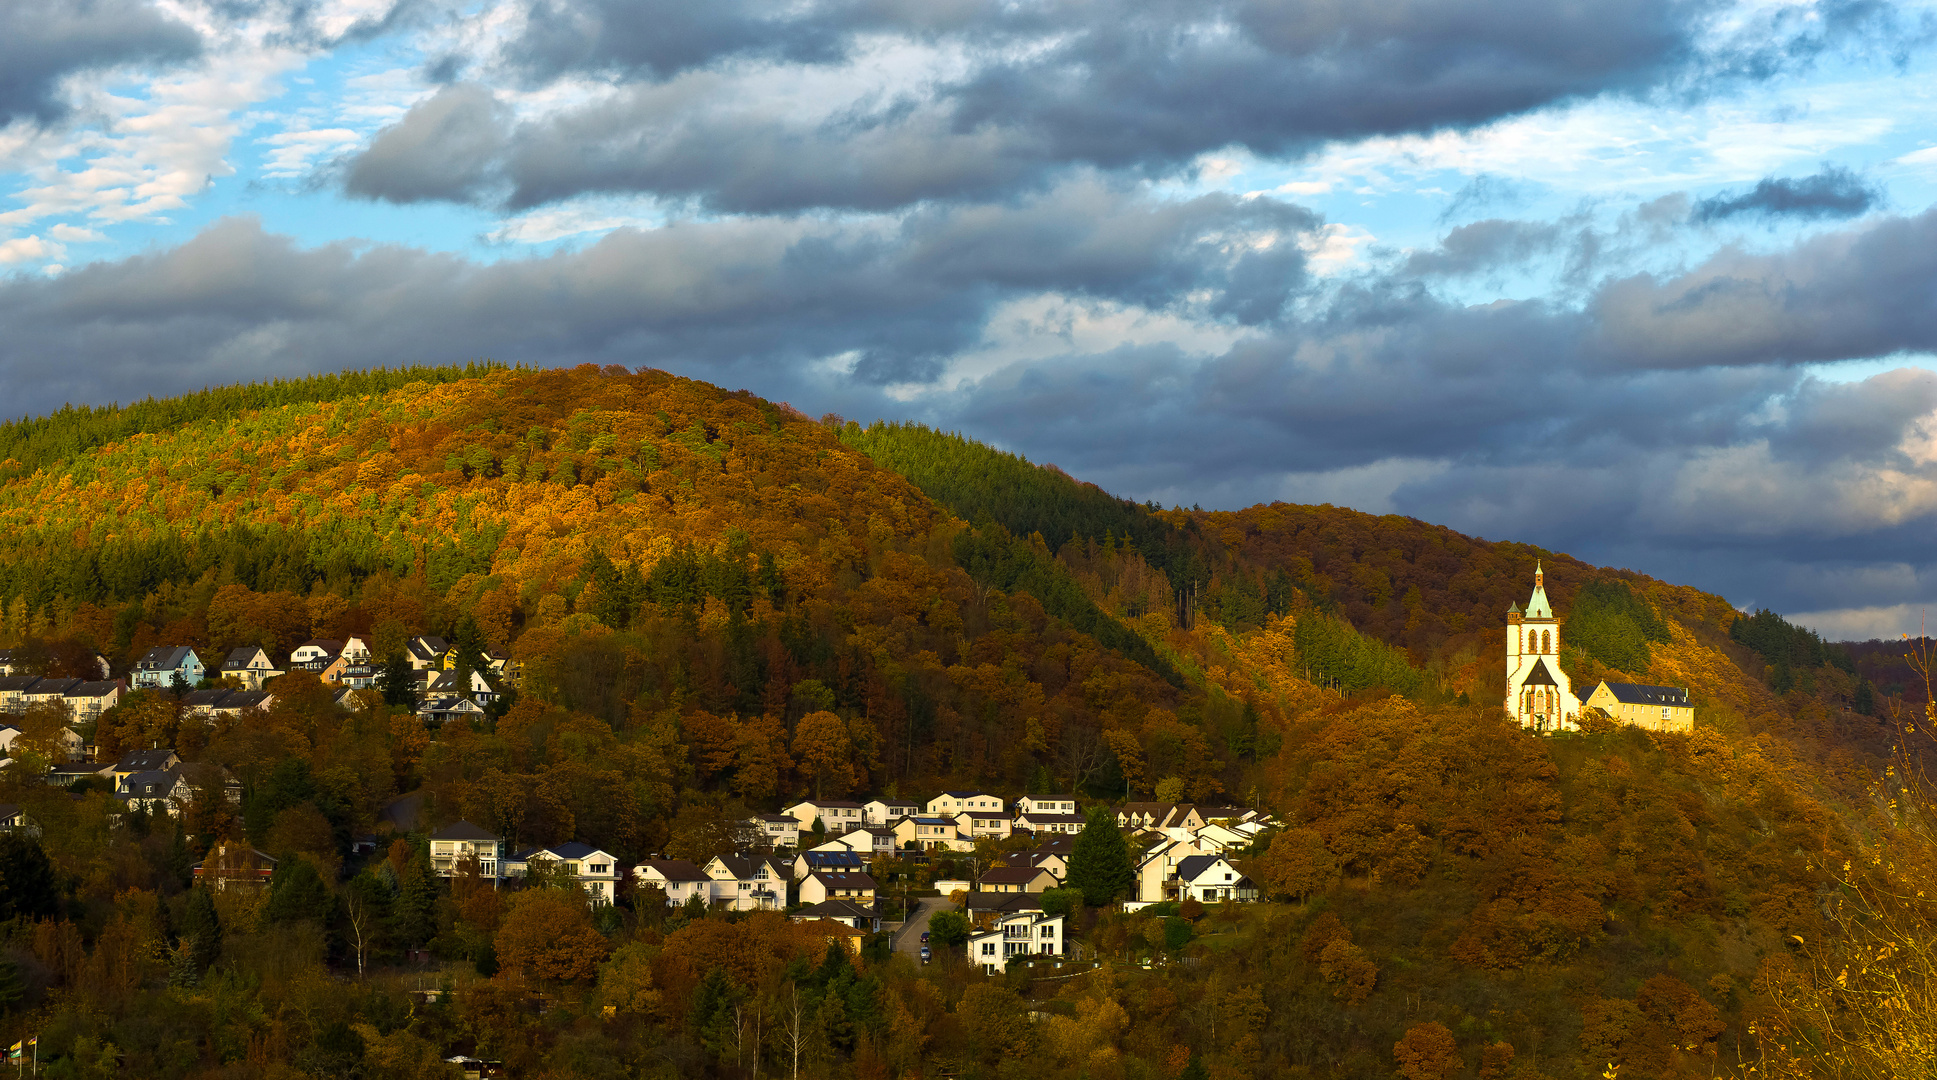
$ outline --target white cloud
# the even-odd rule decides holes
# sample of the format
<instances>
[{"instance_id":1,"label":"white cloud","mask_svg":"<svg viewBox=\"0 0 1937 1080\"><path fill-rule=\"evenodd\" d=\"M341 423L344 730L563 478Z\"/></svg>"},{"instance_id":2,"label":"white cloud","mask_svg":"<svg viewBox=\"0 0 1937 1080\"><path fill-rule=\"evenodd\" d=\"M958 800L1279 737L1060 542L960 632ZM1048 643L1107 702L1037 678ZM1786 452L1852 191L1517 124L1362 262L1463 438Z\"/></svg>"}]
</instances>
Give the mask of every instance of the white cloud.
<instances>
[{"instance_id":1,"label":"white cloud","mask_svg":"<svg viewBox=\"0 0 1937 1080\"><path fill-rule=\"evenodd\" d=\"M316 130L287 131L259 139L259 143L273 148L268 156L262 175L272 178L293 178L302 176L310 171L317 157L359 141L360 137L356 132L340 127Z\"/></svg>"},{"instance_id":2,"label":"white cloud","mask_svg":"<svg viewBox=\"0 0 1937 1080\"><path fill-rule=\"evenodd\" d=\"M57 223L48 232L56 240L71 243L81 243L102 242L108 239L105 235L94 230L70 225L63 223Z\"/></svg>"},{"instance_id":3,"label":"white cloud","mask_svg":"<svg viewBox=\"0 0 1937 1080\"><path fill-rule=\"evenodd\" d=\"M28 236L0 242L0 264L12 264L22 262L62 258L65 249L59 244L45 240L38 236Z\"/></svg>"}]
</instances>

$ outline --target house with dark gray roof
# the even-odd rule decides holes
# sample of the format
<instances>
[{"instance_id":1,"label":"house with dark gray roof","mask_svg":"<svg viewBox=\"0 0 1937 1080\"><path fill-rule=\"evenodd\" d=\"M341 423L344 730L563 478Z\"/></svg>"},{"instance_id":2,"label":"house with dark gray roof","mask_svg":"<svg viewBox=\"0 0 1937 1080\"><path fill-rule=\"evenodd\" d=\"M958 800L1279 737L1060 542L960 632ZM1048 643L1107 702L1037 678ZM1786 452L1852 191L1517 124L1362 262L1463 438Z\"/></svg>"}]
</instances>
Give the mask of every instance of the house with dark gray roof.
<instances>
[{"instance_id":1,"label":"house with dark gray roof","mask_svg":"<svg viewBox=\"0 0 1937 1080\"><path fill-rule=\"evenodd\" d=\"M191 688L204 678L205 667L192 648L184 646L172 647L162 646L151 649L135 662L131 682L134 689L170 689L178 683Z\"/></svg>"}]
</instances>

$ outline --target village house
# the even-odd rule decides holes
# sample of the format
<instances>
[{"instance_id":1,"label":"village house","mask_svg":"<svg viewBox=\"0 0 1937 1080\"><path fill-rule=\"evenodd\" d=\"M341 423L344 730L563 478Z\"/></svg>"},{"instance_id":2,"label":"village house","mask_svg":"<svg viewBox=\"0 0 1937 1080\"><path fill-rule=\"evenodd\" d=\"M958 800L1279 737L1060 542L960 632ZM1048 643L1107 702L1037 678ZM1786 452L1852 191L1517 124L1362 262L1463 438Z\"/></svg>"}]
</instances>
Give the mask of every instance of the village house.
<instances>
[{"instance_id":1,"label":"village house","mask_svg":"<svg viewBox=\"0 0 1937 1080\"><path fill-rule=\"evenodd\" d=\"M868 856L875 854L892 854L897 846L897 837L893 829L876 826L861 826L836 836L810 850L820 850L842 848Z\"/></svg>"},{"instance_id":2,"label":"village house","mask_svg":"<svg viewBox=\"0 0 1937 1080\"><path fill-rule=\"evenodd\" d=\"M651 858L632 868L632 873L636 886L657 888L664 894L666 905L675 907L683 905L695 896L700 897L703 903L710 903L713 880L707 873L689 860Z\"/></svg>"},{"instance_id":3,"label":"village house","mask_svg":"<svg viewBox=\"0 0 1937 1080\"><path fill-rule=\"evenodd\" d=\"M124 778L135 773L168 770L180 764L180 759L172 749L155 749L126 752L113 766L112 777L118 789Z\"/></svg>"},{"instance_id":4,"label":"village house","mask_svg":"<svg viewBox=\"0 0 1937 1080\"><path fill-rule=\"evenodd\" d=\"M900 818L916 816L922 813L922 804L913 800L894 798L877 798L864 804L864 818L866 823L873 826L888 826Z\"/></svg>"},{"instance_id":5,"label":"village house","mask_svg":"<svg viewBox=\"0 0 1937 1080\"><path fill-rule=\"evenodd\" d=\"M830 847L824 844L822 848L812 849L798 853L791 864L791 879L799 881L816 872L867 872L869 865L869 857L844 847Z\"/></svg>"},{"instance_id":6,"label":"village house","mask_svg":"<svg viewBox=\"0 0 1937 1080\"><path fill-rule=\"evenodd\" d=\"M435 697L466 697L482 705L489 705L499 694L482 672L470 671L468 680L462 679L457 671L438 671L423 689L424 694Z\"/></svg>"},{"instance_id":7,"label":"village house","mask_svg":"<svg viewBox=\"0 0 1937 1080\"><path fill-rule=\"evenodd\" d=\"M1082 814L1021 813L1015 820L1013 828L1039 835L1057 834L1074 835L1082 832L1087 820Z\"/></svg>"},{"instance_id":8,"label":"village house","mask_svg":"<svg viewBox=\"0 0 1937 1080\"><path fill-rule=\"evenodd\" d=\"M799 902L809 905L817 904L829 899L844 899L871 906L875 900L877 888L874 878L868 873L816 871L801 880L798 889Z\"/></svg>"},{"instance_id":9,"label":"village house","mask_svg":"<svg viewBox=\"0 0 1937 1080\"><path fill-rule=\"evenodd\" d=\"M1136 896L1139 901L1153 903L1171 899L1180 899L1175 894L1177 887L1178 867L1187 858L1215 855L1188 842L1166 839L1159 841L1144 853L1135 865Z\"/></svg>"},{"instance_id":10,"label":"village house","mask_svg":"<svg viewBox=\"0 0 1937 1080\"><path fill-rule=\"evenodd\" d=\"M986 871L977 881L977 890L983 892L1008 893L1039 893L1058 886L1058 877L1046 868L1027 866L999 866Z\"/></svg>"},{"instance_id":11,"label":"village house","mask_svg":"<svg viewBox=\"0 0 1937 1080\"><path fill-rule=\"evenodd\" d=\"M118 705L123 694L124 684L119 680L98 680L79 683L65 692L64 699L70 718L77 723L85 723L97 721L103 712Z\"/></svg>"},{"instance_id":12,"label":"village house","mask_svg":"<svg viewBox=\"0 0 1937 1080\"><path fill-rule=\"evenodd\" d=\"M1585 706L1599 709L1613 720L1655 731L1688 732L1694 729L1694 711L1686 688L1610 682L1602 681L1584 702Z\"/></svg>"},{"instance_id":13,"label":"village house","mask_svg":"<svg viewBox=\"0 0 1937 1080\"><path fill-rule=\"evenodd\" d=\"M952 817L919 816L900 819L892 827L898 842L902 848L914 847L918 850L930 850L936 848L964 851L973 850L973 842L961 837L957 823Z\"/></svg>"},{"instance_id":14,"label":"village house","mask_svg":"<svg viewBox=\"0 0 1937 1080\"><path fill-rule=\"evenodd\" d=\"M1006 860L1008 865L1040 868L1046 870L1060 880L1067 878L1067 865L1070 852L1068 848L1055 845L1044 845L1034 849L1010 854Z\"/></svg>"},{"instance_id":15,"label":"village house","mask_svg":"<svg viewBox=\"0 0 1937 1080\"><path fill-rule=\"evenodd\" d=\"M787 906L789 869L783 861L768 855L745 853L741 854L715 856L703 869L712 882L711 901L714 905L737 911L760 910L779 910Z\"/></svg>"},{"instance_id":16,"label":"village house","mask_svg":"<svg viewBox=\"0 0 1937 1080\"><path fill-rule=\"evenodd\" d=\"M1058 795L1036 796L1031 795L1019 798L1016 803L1016 809L1019 814L1050 815L1081 815L1075 795Z\"/></svg>"},{"instance_id":17,"label":"village house","mask_svg":"<svg viewBox=\"0 0 1937 1080\"><path fill-rule=\"evenodd\" d=\"M962 811L955 816L958 832L972 840L1005 840L1010 834L1013 823L1006 813L999 812Z\"/></svg>"},{"instance_id":18,"label":"village house","mask_svg":"<svg viewBox=\"0 0 1937 1080\"><path fill-rule=\"evenodd\" d=\"M204 678L204 665L192 648L160 646L149 650L134 665L131 682L134 689L170 689L178 683L191 689Z\"/></svg>"},{"instance_id":19,"label":"village house","mask_svg":"<svg viewBox=\"0 0 1937 1080\"><path fill-rule=\"evenodd\" d=\"M1117 809L1118 826L1127 830L1162 832L1175 838L1202 828L1205 822L1193 804L1157 802L1130 802Z\"/></svg>"},{"instance_id":20,"label":"village house","mask_svg":"<svg viewBox=\"0 0 1937 1080\"><path fill-rule=\"evenodd\" d=\"M864 809L860 803L838 800L805 800L783 808L783 812L795 818L802 832L811 831L815 821L821 822L824 832L830 835L841 833L864 825Z\"/></svg>"},{"instance_id":21,"label":"village house","mask_svg":"<svg viewBox=\"0 0 1937 1080\"><path fill-rule=\"evenodd\" d=\"M276 666L265 650L258 646L244 646L232 650L224 660L219 671L220 677L236 679L244 689L261 690L266 681L286 672Z\"/></svg>"},{"instance_id":22,"label":"village house","mask_svg":"<svg viewBox=\"0 0 1937 1080\"><path fill-rule=\"evenodd\" d=\"M1183 858L1177 865L1176 876L1179 900L1192 899L1207 903L1229 900L1240 901L1253 901L1257 899L1257 887L1222 856L1207 854Z\"/></svg>"},{"instance_id":23,"label":"village house","mask_svg":"<svg viewBox=\"0 0 1937 1080\"><path fill-rule=\"evenodd\" d=\"M86 756L86 745L81 736L68 728L61 728L54 736L59 746L49 765L56 765L83 761ZM15 742L23 734L21 729L11 724L0 724L0 753L12 757L15 753Z\"/></svg>"},{"instance_id":24,"label":"village house","mask_svg":"<svg viewBox=\"0 0 1937 1080\"><path fill-rule=\"evenodd\" d=\"M343 642L332 639L311 639L296 647L291 653L290 662L291 669L319 672L332 660L340 656L343 648Z\"/></svg>"},{"instance_id":25,"label":"village house","mask_svg":"<svg viewBox=\"0 0 1937 1080\"><path fill-rule=\"evenodd\" d=\"M486 709L475 702L463 697L441 697L427 700L419 707L418 715L427 722L442 725L457 721L468 721L486 716Z\"/></svg>"},{"instance_id":26,"label":"village house","mask_svg":"<svg viewBox=\"0 0 1937 1080\"><path fill-rule=\"evenodd\" d=\"M772 848L793 848L797 846L800 824L793 816L786 814L761 814L748 818L748 824L758 836L761 842Z\"/></svg>"},{"instance_id":27,"label":"village house","mask_svg":"<svg viewBox=\"0 0 1937 1080\"><path fill-rule=\"evenodd\" d=\"M222 716L238 719L247 710L267 711L275 699L269 692L258 690L236 690L218 688L191 692L183 698L183 716L196 716L208 722Z\"/></svg>"},{"instance_id":28,"label":"village house","mask_svg":"<svg viewBox=\"0 0 1937 1080\"><path fill-rule=\"evenodd\" d=\"M431 837L431 860L433 868L440 877L450 878L459 873L467 862L475 860L478 875L495 886L503 879L506 843L504 838L463 819L432 832Z\"/></svg>"},{"instance_id":29,"label":"village house","mask_svg":"<svg viewBox=\"0 0 1937 1080\"><path fill-rule=\"evenodd\" d=\"M164 769L139 771L125 775L117 780L116 795L124 804L128 812L141 812L153 816L182 817L203 790L219 790L230 805L240 806L243 786L221 766L211 763L183 763L176 761Z\"/></svg>"},{"instance_id":30,"label":"village house","mask_svg":"<svg viewBox=\"0 0 1937 1080\"><path fill-rule=\"evenodd\" d=\"M217 893L231 889L259 889L267 887L279 860L258 850L239 844L219 843L204 860L192 865L193 880Z\"/></svg>"},{"instance_id":31,"label":"village house","mask_svg":"<svg viewBox=\"0 0 1937 1080\"><path fill-rule=\"evenodd\" d=\"M926 815L952 817L964 811L972 811L1002 813L1005 809L1004 800L980 790L959 791L946 791L929 800L925 808Z\"/></svg>"},{"instance_id":32,"label":"village house","mask_svg":"<svg viewBox=\"0 0 1937 1080\"><path fill-rule=\"evenodd\" d=\"M16 834L36 838L41 835L41 827L16 804L0 804L0 834Z\"/></svg>"},{"instance_id":33,"label":"village house","mask_svg":"<svg viewBox=\"0 0 1937 1080\"><path fill-rule=\"evenodd\" d=\"M445 655L450 651L449 643L440 637L430 636L419 636L411 639L405 646L405 655L414 671L421 671L442 668Z\"/></svg>"},{"instance_id":34,"label":"village house","mask_svg":"<svg viewBox=\"0 0 1937 1080\"><path fill-rule=\"evenodd\" d=\"M787 917L793 922L819 922L824 920L842 927L849 927L858 932L879 932L881 923L878 912L873 906L842 898L834 898L796 911Z\"/></svg>"},{"instance_id":35,"label":"village house","mask_svg":"<svg viewBox=\"0 0 1937 1080\"><path fill-rule=\"evenodd\" d=\"M0 677L0 711L17 715L26 712L25 692L41 679L37 676L27 675Z\"/></svg>"},{"instance_id":36,"label":"village house","mask_svg":"<svg viewBox=\"0 0 1937 1080\"><path fill-rule=\"evenodd\" d=\"M505 877L510 878L525 878L537 870L557 872L574 881L583 889L591 905L596 907L614 903L619 875L616 859L610 854L586 844L574 841L545 847L530 849L514 856L505 863Z\"/></svg>"},{"instance_id":37,"label":"village house","mask_svg":"<svg viewBox=\"0 0 1937 1080\"><path fill-rule=\"evenodd\" d=\"M76 678L43 678L30 687L23 691L22 698L29 710L39 707L54 705L65 707L68 692L84 685L84 680Z\"/></svg>"},{"instance_id":38,"label":"village house","mask_svg":"<svg viewBox=\"0 0 1937 1080\"><path fill-rule=\"evenodd\" d=\"M988 975L1004 974L1011 958L1062 955L1066 950L1066 916L1048 915L1038 912L1018 912L1001 918L985 932L971 935L967 944L968 959Z\"/></svg>"}]
</instances>

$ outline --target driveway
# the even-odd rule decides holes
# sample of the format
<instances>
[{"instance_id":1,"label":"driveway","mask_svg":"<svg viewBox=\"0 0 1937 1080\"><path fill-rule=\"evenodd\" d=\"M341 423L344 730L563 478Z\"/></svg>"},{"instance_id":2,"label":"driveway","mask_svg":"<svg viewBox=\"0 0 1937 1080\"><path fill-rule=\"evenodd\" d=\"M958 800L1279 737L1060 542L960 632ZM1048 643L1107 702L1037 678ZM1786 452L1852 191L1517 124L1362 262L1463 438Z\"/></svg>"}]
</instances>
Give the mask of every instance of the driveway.
<instances>
[{"instance_id":1,"label":"driveway","mask_svg":"<svg viewBox=\"0 0 1937 1080\"><path fill-rule=\"evenodd\" d=\"M951 909L952 905L946 897L922 897L919 902L919 907L905 923L895 942L895 951L908 956L919 964L922 934L928 930L930 918L935 912Z\"/></svg>"}]
</instances>

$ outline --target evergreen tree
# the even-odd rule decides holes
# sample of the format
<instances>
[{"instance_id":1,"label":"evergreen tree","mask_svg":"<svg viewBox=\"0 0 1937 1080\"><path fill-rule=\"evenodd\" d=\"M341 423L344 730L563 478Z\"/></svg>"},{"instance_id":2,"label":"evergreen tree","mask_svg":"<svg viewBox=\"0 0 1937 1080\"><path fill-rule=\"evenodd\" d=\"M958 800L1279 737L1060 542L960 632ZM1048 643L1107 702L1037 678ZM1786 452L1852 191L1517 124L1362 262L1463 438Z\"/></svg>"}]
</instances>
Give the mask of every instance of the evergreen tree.
<instances>
[{"instance_id":1,"label":"evergreen tree","mask_svg":"<svg viewBox=\"0 0 1937 1080\"><path fill-rule=\"evenodd\" d=\"M415 672L403 654L399 653L391 656L386 662L377 680L377 685L385 704L415 712L420 705Z\"/></svg>"},{"instance_id":2,"label":"evergreen tree","mask_svg":"<svg viewBox=\"0 0 1937 1080\"><path fill-rule=\"evenodd\" d=\"M412 856L406 867L391 914L395 937L408 948L419 948L436 933L438 893L437 880L430 864L427 844L413 843Z\"/></svg>"},{"instance_id":3,"label":"evergreen tree","mask_svg":"<svg viewBox=\"0 0 1937 1080\"><path fill-rule=\"evenodd\" d=\"M336 900L313 863L291 853L282 858L271 878L269 899L262 911L271 922L288 922L308 920L327 924L336 910Z\"/></svg>"},{"instance_id":4,"label":"evergreen tree","mask_svg":"<svg viewBox=\"0 0 1937 1080\"><path fill-rule=\"evenodd\" d=\"M1115 813L1108 806L1097 806L1089 810L1084 830L1076 837L1069 862L1068 886L1081 892L1089 906L1103 906L1131 893L1134 886L1134 876L1127 843L1116 821Z\"/></svg>"},{"instance_id":5,"label":"evergreen tree","mask_svg":"<svg viewBox=\"0 0 1937 1080\"><path fill-rule=\"evenodd\" d=\"M54 867L37 841L17 833L0 836L0 923L18 918L34 919L47 918L56 914L60 905L60 891Z\"/></svg>"},{"instance_id":6,"label":"evergreen tree","mask_svg":"<svg viewBox=\"0 0 1937 1080\"><path fill-rule=\"evenodd\" d=\"M197 887L187 893L178 932L179 939L185 945L194 970L198 974L209 966L219 954L222 940L222 932L218 915L210 892L205 888Z\"/></svg>"}]
</instances>

